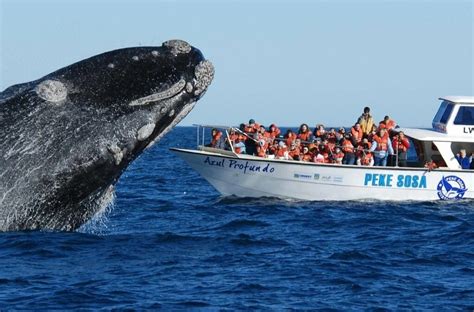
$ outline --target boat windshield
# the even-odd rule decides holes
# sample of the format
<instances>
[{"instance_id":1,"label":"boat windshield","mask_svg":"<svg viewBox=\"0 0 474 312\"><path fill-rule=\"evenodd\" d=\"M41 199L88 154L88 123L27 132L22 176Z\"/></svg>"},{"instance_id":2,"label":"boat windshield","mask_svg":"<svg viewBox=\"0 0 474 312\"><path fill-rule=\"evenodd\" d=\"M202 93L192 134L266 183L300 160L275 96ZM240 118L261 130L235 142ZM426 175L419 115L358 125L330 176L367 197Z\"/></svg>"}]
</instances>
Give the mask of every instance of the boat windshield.
<instances>
[{"instance_id":1,"label":"boat windshield","mask_svg":"<svg viewBox=\"0 0 474 312\"><path fill-rule=\"evenodd\" d=\"M453 104L447 101L443 101L441 104L439 109L433 120L433 123L447 123L448 120L450 116L454 106Z\"/></svg>"},{"instance_id":2,"label":"boat windshield","mask_svg":"<svg viewBox=\"0 0 474 312\"><path fill-rule=\"evenodd\" d=\"M459 125L474 125L474 106L461 106L454 120L454 124Z\"/></svg>"}]
</instances>

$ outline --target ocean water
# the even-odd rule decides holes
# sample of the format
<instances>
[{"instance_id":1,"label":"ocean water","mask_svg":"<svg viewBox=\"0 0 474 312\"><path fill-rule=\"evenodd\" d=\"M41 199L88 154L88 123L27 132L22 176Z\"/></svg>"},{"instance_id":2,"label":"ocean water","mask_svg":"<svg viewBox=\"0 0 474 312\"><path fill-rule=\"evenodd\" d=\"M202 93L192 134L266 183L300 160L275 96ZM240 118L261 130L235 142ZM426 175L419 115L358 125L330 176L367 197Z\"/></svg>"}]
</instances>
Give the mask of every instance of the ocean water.
<instances>
[{"instance_id":1,"label":"ocean water","mask_svg":"<svg viewBox=\"0 0 474 312\"><path fill-rule=\"evenodd\" d=\"M310 309L349 310L403 310L472 311L474 307L474 201L461 201L449 203L433 202L322 202L288 201L271 198L258 199L222 197L180 159L169 152L168 147L194 147L196 139L195 128L180 127L174 130L132 164L117 184L115 203L108 213L73 233L55 232L20 232L0 233L0 310L62 310L66 309L103 310L256 310Z\"/></svg>"}]
</instances>

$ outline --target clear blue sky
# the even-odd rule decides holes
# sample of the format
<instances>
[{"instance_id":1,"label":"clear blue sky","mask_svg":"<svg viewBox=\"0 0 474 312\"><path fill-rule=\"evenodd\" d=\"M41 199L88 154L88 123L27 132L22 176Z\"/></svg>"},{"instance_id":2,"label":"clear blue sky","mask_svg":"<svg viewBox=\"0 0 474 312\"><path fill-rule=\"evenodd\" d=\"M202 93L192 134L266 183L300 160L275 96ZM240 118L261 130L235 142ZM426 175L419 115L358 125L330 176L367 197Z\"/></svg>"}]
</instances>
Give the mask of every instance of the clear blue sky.
<instances>
[{"instance_id":1,"label":"clear blue sky","mask_svg":"<svg viewBox=\"0 0 474 312\"><path fill-rule=\"evenodd\" d=\"M405 126L429 126L438 105L437 97L445 95L474 95L473 1L191 1L83 1L1 0L1 63L0 90L13 84L34 80L69 64L105 51L129 46L156 45L173 38L183 39L200 49L216 68L216 78L207 93L181 125L189 125L194 123L235 124L253 118L267 125L273 123L295 126L303 122L313 125L321 122L327 125L351 125L360 114L363 106L370 106L377 121L387 114Z\"/></svg>"}]
</instances>

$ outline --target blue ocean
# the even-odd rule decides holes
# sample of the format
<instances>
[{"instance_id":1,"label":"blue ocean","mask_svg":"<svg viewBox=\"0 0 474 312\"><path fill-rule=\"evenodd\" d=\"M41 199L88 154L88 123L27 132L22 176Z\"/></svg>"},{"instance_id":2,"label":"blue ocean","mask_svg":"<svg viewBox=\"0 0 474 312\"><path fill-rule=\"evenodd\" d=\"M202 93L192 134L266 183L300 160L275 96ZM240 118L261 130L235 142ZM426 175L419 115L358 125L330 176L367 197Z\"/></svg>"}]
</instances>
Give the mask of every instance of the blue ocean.
<instances>
[{"instance_id":1,"label":"blue ocean","mask_svg":"<svg viewBox=\"0 0 474 312\"><path fill-rule=\"evenodd\" d=\"M0 233L0 310L173 310L310 310L317 309L351 311L366 310L401 310L472 311L474 307L474 201L442 202L318 202L290 201L271 198L258 199L222 197L204 180L180 159L169 151L169 147L196 147L196 133L193 127L178 127L145 153L130 166L116 185L116 200L105 215L95 219L76 232L16 232Z\"/></svg>"}]
</instances>

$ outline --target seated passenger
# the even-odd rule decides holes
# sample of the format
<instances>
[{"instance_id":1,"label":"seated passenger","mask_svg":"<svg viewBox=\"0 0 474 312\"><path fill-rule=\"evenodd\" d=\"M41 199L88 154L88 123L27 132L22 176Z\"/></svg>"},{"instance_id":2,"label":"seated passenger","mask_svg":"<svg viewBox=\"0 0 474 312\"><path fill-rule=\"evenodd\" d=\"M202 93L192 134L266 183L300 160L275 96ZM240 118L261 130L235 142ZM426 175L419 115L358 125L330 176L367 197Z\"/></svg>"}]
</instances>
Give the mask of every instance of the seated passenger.
<instances>
[{"instance_id":1,"label":"seated passenger","mask_svg":"<svg viewBox=\"0 0 474 312\"><path fill-rule=\"evenodd\" d=\"M232 145L236 154L244 154L246 153L245 142L246 138L243 134L239 133L233 128L232 127L229 131L229 138L230 142Z\"/></svg>"},{"instance_id":2,"label":"seated passenger","mask_svg":"<svg viewBox=\"0 0 474 312\"><path fill-rule=\"evenodd\" d=\"M279 128L274 124L271 124L269 128L269 132L271 137L274 139L274 138L278 138L279 137L281 132Z\"/></svg>"},{"instance_id":3,"label":"seated passenger","mask_svg":"<svg viewBox=\"0 0 474 312\"><path fill-rule=\"evenodd\" d=\"M303 146L303 151L301 156L301 160L305 162L309 162L312 161L313 157L313 154L309 151L309 147L305 146L304 148Z\"/></svg>"},{"instance_id":4,"label":"seated passenger","mask_svg":"<svg viewBox=\"0 0 474 312\"><path fill-rule=\"evenodd\" d=\"M289 159L289 155L287 147L284 141L279 141L277 149L275 153L275 158L278 159L288 160Z\"/></svg>"},{"instance_id":5,"label":"seated passenger","mask_svg":"<svg viewBox=\"0 0 474 312\"><path fill-rule=\"evenodd\" d=\"M317 125L316 126L316 127L313 132L314 137L321 138L322 138L324 134L325 136L326 131L324 127L324 125L321 124Z\"/></svg>"},{"instance_id":6,"label":"seated passenger","mask_svg":"<svg viewBox=\"0 0 474 312\"><path fill-rule=\"evenodd\" d=\"M296 142L293 142L290 147L290 149L288 153L290 159L297 160L297 161L300 160L300 156L301 152L299 148L297 146Z\"/></svg>"},{"instance_id":7,"label":"seated passenger","mask_svg":"<svg viewBox=\"0 0 474 312\"><path fill-rule=\"evenodd\" d=\"M267 142L263 139L259 139L257 143L257 147L256 149L258 158L259 157L263 157L264 159L267 155L267 150L268 146Z\"/></svg>"},{"instance_id":8,"label":"seated passenger","mask_svg":"<svg viewBox=\"0 0 474 312\"><path fill-rule=\"evenodd\" d=\"M222 136L222 132L215 128L214 127L211 131L211 135L212 137L211 142L207 145L205 146L209 147L218 148L218 143L219 141Z\"/></svg>"},{"instance_id":9,"label":"seated passenger","mask_svg":"<svg viewBox=\"0 0 474 312\"><path fill-rule=\"evenodd\" d=\"M332 156L333 163L338 164L342 164L343 162L344 154L339 147L336 147Z\"/></svg>"},{"instance_id":10,"label":"seated passenger","mask_svg":"<svg viewBox=\"0 0 474 312\"><path fill-rule=\"evenodd\" d=\"M285 141L286 145L291 145L291 144L296 138L296 134L290 129L289 128L284 136Z\"/></svg>"},{"instance_id":11,"label":"seated passenger","mask_svg":"<svg viewBox=\"0 0 474 312\"><path fill-rule=\"evenodd\" d=\"M461 149L459 153L455 156L456 159L460 165L462 169L469 169L471 168L472 156L473 155L469 156L466 155L466 151L465 149Z\"/></svg>"},{"instance_id":12,"label":"seated passenger","mask_svg":"<svg viewBox=\"0 0 474 312\"><path fill-rule=\"evenodd\" d=\"M301 124L298 132L297 139L298 137L301 141L308 142L312 141L313 136L310 130L309 129L307 124Z\"/></svg>"}]
</instances>

